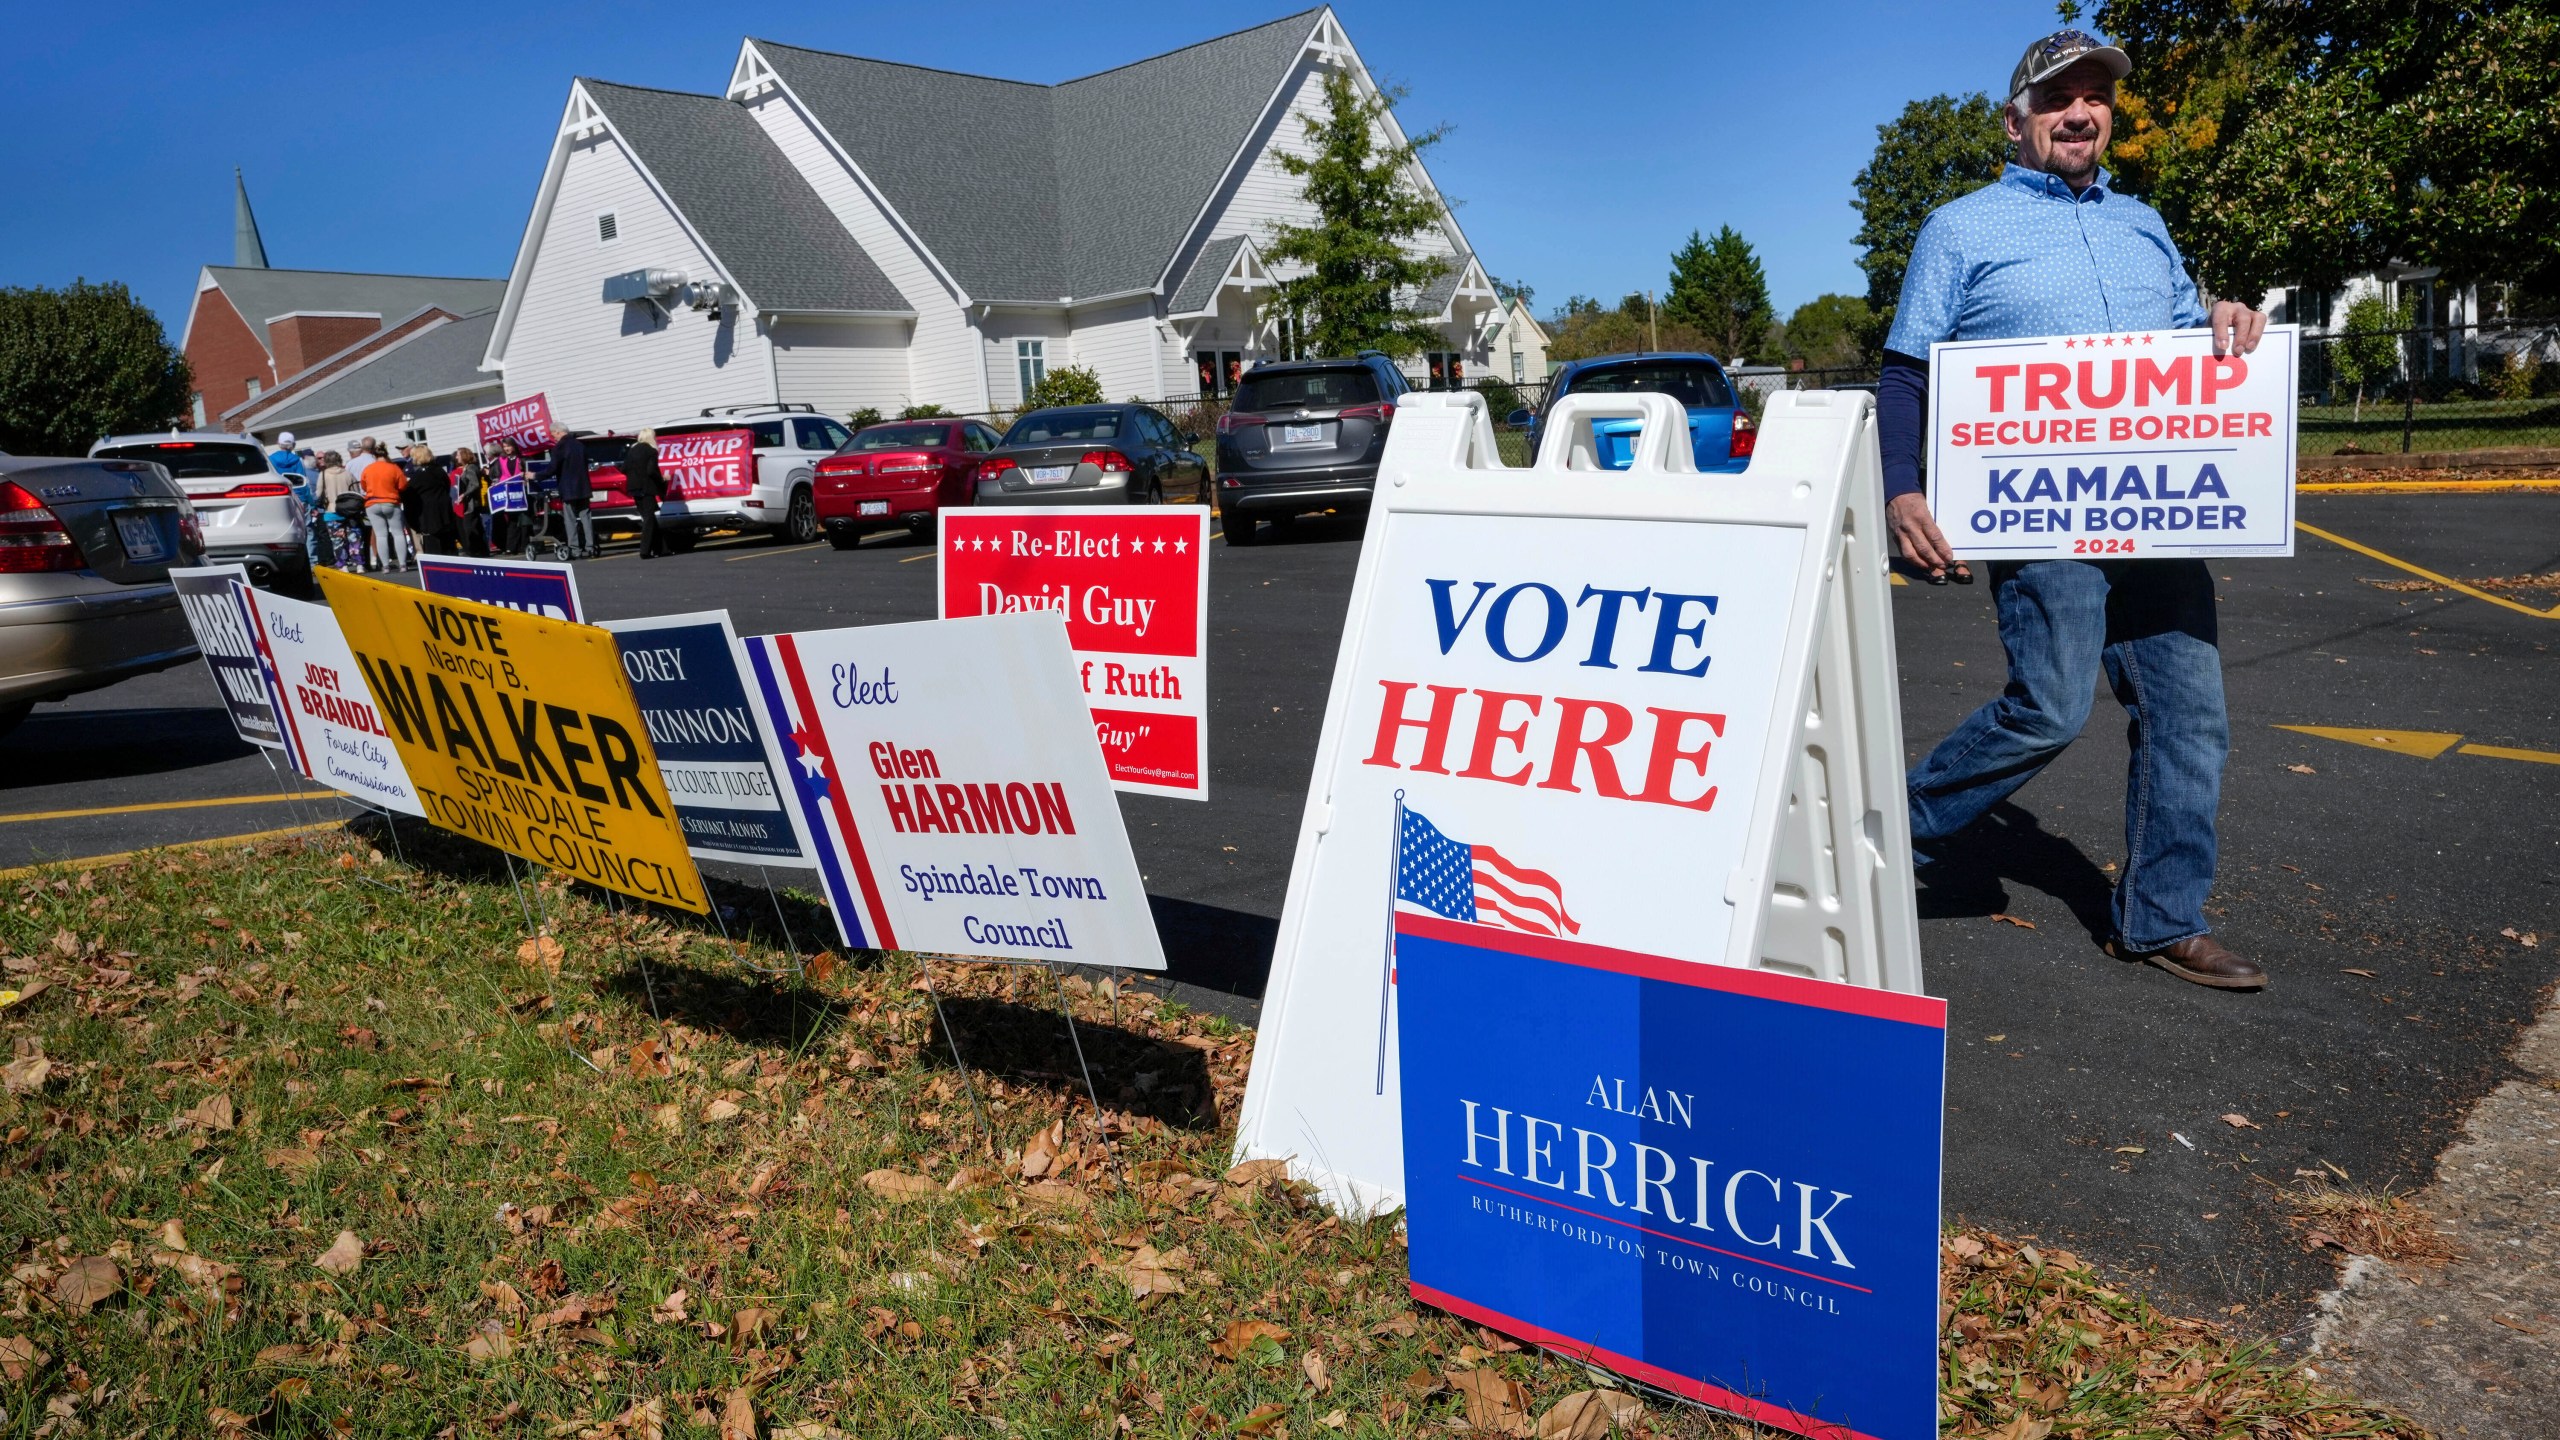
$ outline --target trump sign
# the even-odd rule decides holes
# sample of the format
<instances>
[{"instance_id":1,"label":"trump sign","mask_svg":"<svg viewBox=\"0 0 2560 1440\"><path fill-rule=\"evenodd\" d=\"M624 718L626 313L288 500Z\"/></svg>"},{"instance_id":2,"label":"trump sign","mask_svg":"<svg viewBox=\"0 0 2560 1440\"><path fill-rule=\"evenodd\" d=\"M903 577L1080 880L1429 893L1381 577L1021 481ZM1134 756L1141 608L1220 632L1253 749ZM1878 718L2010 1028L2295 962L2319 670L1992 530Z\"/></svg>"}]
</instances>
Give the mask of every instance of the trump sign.
<instances>
[{"instance_id":1,"label":"trump sign","mask_svg":"<svg viewBox=\"0 0 2560 1440\"><path fill-rule=\"evenodd\" d=\"M941 516L940 603L944 618L1048 610L1064 616L1078 676L1113 783L1121 790L1207 799L1206 597L1209 515L1203 508L1114 506L946 510Z\"/></svg>"},{"instance_id":2,"label":"trump sign","mask_svg":"<svg viewBox=\"0 0 2560 1440\"><path fill-rule=\"evenodd\" d=\"M745 495L753 486L755 461L750 430L733 429L662 437L657 443L659 463L666 483L666 499L679 502Z\"/></svg>"},{"instance_id":3,"label":"trump sign","mask_svg":"<svg viewBox=\"0 0 2560 1440\"><path fill-rule=\"evenodd\" d=\"M484 455L496 440L511 440L522 450L539 452L550 448L554 424L545 393L539 393L474 413L479 446Z\"/></svg>"},{"instance_id":4,"label":"trump sign","mask_svg":"<svg viewBox=\"0 0 2560 1440\"><path fill-rule=\"evenodd\" d=\"M1939 527L1960 556L2003 559L2292 555L2298 379L2298 326L2274 325L2254 354L2216 355L2207 330L1951 342L1932 346L1929 500Z\"/></svg>"},{"instance_id":5,"label":"trump sign","mask_svg":"<svg viewBox=\"0 0 2560 1440\"><path fill-rule=\"evenodd\" d=\"M1761 971L1697 964L1407 913L1397 918L1406 1210L1412 1294L1425 1302L1768 1425L1825 1440L1925 1440L1936 1435L1937 1273L1945 1002Z\"/></svg>"}]
</instances>

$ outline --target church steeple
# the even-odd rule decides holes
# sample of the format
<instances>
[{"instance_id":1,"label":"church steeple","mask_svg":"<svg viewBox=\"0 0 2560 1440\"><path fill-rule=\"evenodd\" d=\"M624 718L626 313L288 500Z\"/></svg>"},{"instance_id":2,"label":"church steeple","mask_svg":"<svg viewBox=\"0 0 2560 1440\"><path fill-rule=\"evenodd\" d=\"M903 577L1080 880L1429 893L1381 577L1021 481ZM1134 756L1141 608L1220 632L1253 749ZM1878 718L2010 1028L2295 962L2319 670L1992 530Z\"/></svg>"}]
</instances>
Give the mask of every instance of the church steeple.
<instances>
[{"instance_id":1,"label":"church steeple","mask_svg":"<svg viewBox=\"0 0 2560 1440\"><path fill-rule=\"evenodd\" d=\"M235 166L235 252L233 264L239 268L270 268L245 186L245 179Z\"/></svg>"}]
</instances>

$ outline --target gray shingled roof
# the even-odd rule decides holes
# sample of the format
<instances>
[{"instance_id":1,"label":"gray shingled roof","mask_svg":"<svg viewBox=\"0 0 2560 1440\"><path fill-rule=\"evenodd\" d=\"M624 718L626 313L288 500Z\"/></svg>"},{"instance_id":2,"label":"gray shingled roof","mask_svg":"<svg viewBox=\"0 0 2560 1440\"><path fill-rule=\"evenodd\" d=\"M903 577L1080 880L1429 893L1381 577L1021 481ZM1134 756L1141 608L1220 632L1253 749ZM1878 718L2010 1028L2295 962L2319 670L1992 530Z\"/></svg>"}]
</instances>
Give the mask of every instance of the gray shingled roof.
<instances>
[{"instance_id":1,"label":"gray shingled roof","mask_svg":"<svg viewBox=\"0 0 2560 1440\"><path fill-rule=\"evenodd\" d=\"M755 41L757 50L975 300L1053 301L1149 290L1155 286L1308 38L1321 11L1312 10L1055 87L991 79Z\"/></svg>"},{"instance_id":2,"label":"gray shingled roof","mask_svg":"<svg viewBox=\"0 0 2560 1440\"><path fill-rule=\"evenodd\" d=\"M459 314L472 313L501 303L506 280L216 266L206 268L263 345L273 350L267 331L268 320L296 312L349 312L378 314L386 326L431 305Z\"/></svg>"},{"instance_id":3,"label":"gray shingled roof","mask_svg":"<svg viewBox=\"0 0 2560 1440\"><path fill-rule=\"evenodd\" d=\"M311 419L364 410L474 386L500 389L502 377L479 370L498 312L492 308L406 336L375 357L299 394L278 411L257 415L255 423L262 429L291 425Z\"/></svg>"},{"instance_id":4,"label":"gray shingled roof","mask_svg":"<svg viewBox=\"0 0 2560 1440\"><path fill-rule=\"evenodd\" d=\"M1167 314L1181 315L1198 313L1208 308L1218 288L1246 239L1242 234L1211 241L1204 245L1189 267L1167 306Z\"/></svg>"},{"instance_id":5,"label":"gray shingled roof","mask_svg":"<svg viewBox=\"0 0 2560 1440\"><path fill-rule=\"evenodd\" d=\"M909 304L742 105L719 97L646 89L582 78L581 85L753 304L762 311L913 313Z\"/></svg>"}]
</instances>

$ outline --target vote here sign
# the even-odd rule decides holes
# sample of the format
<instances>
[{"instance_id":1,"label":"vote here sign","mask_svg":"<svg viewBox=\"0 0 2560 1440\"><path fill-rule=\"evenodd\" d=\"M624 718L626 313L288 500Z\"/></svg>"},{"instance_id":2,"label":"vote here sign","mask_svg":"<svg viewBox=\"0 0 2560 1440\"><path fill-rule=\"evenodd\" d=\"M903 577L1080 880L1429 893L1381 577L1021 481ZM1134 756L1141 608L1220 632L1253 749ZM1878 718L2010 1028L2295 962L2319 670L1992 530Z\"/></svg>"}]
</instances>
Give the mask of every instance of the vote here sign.
<instances>
[{"instance_id":1,"label":"vote here sign","mask_svg":"<svg viewBox=\"0 0 2560 1440\"><path fill-rule=\"evenodd\" d=\"M1079 680L1113 784L1120 790L1207 799L1205 643L1209 516L1203 507L995 507L946 511L941 514L940 613L947 618L1046 610L1064 616Z\"/></svg>"},{"instance_id":2,"label":"vote here sign","mask_svg":"<svg viewBox=\"0 0 2560 1440\"><path fill-rule=\"evenodd\" d=\"M841 938L847 946L1159 969L1165 964L1136 862L1079 694L1063 625L1049 613L1036 612L752 637L744 641L751 693L783 747L797 804Z\"/></svg>"},{"instance_id":3,"label":"vote here sign","mask_svg":"<svg viewBox=\"0 0 2560 1440\"><path fill-rule=\"evenodd\" d=\"M448 599L324 568L318 579L430 822L601 887L699 913L709 911L705 893L612 636L600 629L465 600Z\"/></svg>"},{"instance_id":4,"label":"vote here sign","mask_svg":"<svg viewBox=\"0 0 2560 1440\"><path fill-rule=\"evenodd\" d=\"M2298 328L2276 324L2253 354L2216 356L2206 329L1941 343L1932 347L1929 500L1939 527L1961 557L1999 559L2292 555L2298 384Z\"/></svg>"}]
</instances>

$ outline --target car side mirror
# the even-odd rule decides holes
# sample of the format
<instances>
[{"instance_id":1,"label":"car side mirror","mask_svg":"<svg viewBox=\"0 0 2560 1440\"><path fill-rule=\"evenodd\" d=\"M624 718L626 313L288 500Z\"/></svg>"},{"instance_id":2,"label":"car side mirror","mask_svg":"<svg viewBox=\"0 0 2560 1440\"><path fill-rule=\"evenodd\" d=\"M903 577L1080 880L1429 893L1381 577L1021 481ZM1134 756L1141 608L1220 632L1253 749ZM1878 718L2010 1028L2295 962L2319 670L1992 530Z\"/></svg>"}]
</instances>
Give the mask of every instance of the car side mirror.
<instances>
[{"instance_id":1,"label":"car side mirror","mask_svg":"<svg viewBox=\"0 0 2560 1440\"><path fill-rule=\"evenodd\" d=\"M1534 414L1528 408L1519 408L1510 412L1505 421L1507 425L1515 427L1526 427L1534 423Z\"/></svg>"},{"instance_id":2,"label":"car side mirror","mask_svg":"<svg viewBox=\"0 0 2560 1440\"><path fill-rule=\"evenodd\" d=\"M1178 437L1183 445L1188 446L1196 445L1199 440L1198 434L1192 430L1186 429L1178 432Z\"/></svg>"}]
</instances>

